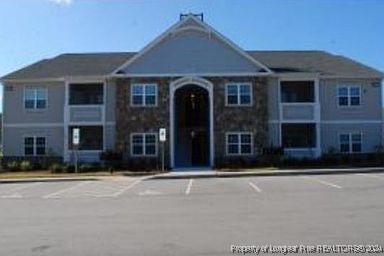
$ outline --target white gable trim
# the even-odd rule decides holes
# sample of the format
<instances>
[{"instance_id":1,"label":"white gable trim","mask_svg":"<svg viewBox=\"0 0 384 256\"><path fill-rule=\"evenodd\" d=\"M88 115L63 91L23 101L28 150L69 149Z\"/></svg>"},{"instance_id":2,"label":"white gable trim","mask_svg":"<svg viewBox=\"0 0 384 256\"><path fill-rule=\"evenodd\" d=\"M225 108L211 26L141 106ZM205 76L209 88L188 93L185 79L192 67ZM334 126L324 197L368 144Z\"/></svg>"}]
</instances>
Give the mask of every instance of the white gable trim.
<instances>
[{"instance_id":1,"label":"white gable trim","mask_svg":"<svg viewBox=\"0 0 384 256\"><path fill-rule=\"evenodd\" d=\"M193 27L194 30L204 30L204 32L208 31L216 35L219 39L225 43L256 66L267 71L258 73L272 74L273 72L267 67L261 63L257 61L247 53L235 44L215 30L210 26L194 16L193 14L189 14L187 17L178 22L172 26L150 43L141 50L135 55L113 71L111 74L112 76L122 69L128 66L144 55L158 44L170 34L173 34L182 31L184 31L189 28ZM191 26L179 27L191 19L193 20L204 28L200 28L196 26ZM142 76L146 76L143 73Z\"/></svg>"},{"instance_id":2,"label":"white gable trim","mask_svg":"<svg viewBox=\"0 0 384 256\"><path fill-rule=\"evenodd\" d=\"M189 76L210 77L233 77L252 76L267 76L271 75L265 72L255 72L251 73L247 72L240 73L242 72L230 73L232 72L228 72L226 73L140 73L120 74L116 74L108 76L105 77L108 78L120 78L141 77L180 77Z\"/></svg>"},{"instance_id":3,"label":"white gable trim","mask_svg":"<svg viewBox=\"0 0 384 256\"><path fill-rule=\"evenodd\" d=\"M193 30L191 31L197 31L209 34L211 34L211 31L206 28L198 27L199 26L188 25L190 26L186 26L184 27L178 28L172 31L171 34L175 34L185 31L189 30L189 31Z\"/></svg>"}]
</instances>

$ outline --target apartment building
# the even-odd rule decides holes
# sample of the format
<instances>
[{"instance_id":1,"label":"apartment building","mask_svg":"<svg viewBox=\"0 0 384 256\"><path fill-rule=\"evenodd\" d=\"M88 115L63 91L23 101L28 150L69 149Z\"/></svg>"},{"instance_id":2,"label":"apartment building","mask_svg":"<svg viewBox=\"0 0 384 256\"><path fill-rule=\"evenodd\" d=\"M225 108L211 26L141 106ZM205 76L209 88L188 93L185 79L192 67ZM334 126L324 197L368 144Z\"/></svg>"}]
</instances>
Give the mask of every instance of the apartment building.
<instances>
[{"instance_id":1,"label":"apartment building","mask_svg":"<svg viewBox=\"0 0 384 256\"><path fill-rule=\"evenodd\" d=\"M73 128L80 128L80 144L77 151L81 160L90 162L99 161L101 151L111 150L121 152L125 161L138 165L146 165L160 160L159 128L166 128L167 140L164 145L167 164L172 168L198 167L213 167L224 161L253 161L258 158L262 148L281 145L287 155L298 157L318 157L329 151L351 154L374 152L377 146L382 144L383 127L381 83L384 73L345 57L322 51L258 51L242 49L197 16L191 14L181 17L179 21L138 52L63 54L53 58L42 60L2 77L1 81L4 86L3 109L3 150L5 158L38 158L55 156L70 162L74 154L72 142Z\"/></svg>"}]
</instances>

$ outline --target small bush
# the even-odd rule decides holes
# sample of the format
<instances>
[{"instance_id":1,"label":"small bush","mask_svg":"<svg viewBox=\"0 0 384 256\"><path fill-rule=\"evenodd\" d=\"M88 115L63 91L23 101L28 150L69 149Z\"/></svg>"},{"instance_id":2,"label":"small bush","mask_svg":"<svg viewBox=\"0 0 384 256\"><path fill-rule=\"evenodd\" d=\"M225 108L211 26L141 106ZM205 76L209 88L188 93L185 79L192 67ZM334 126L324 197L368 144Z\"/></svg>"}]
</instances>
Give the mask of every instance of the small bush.
<instances>
[{"instance_id":1,"label":"small bush","mask_svg":"<svg viewBox=\"0 0 384 256\"><path fill-rule=\"evenodd\" d=\"M44 161L34 163L33 169L36 170L49 170L51 165L52 165L56 162L52 161L48 161L44 160Z\"/></svg>"},{"instance_id":2,"label":"small bush","mask_svg":"<svg viewBox=\"0 0 384 256\"><path fill-rule=\"evenodd\" d=\"M91 168L92 170L90 171L96 171L94 172L100 171L104 170L103 169L100 163L99 162L95 162L91 164Z\"/></svg>"},{"instance_id":3,"label":"small bush","mask_svg":"<svg viewBox=\"0 0 384 256\"><path fill-rule=\"evenodd\" d=\"M13 162L9 162L7 165L7 169L10 171L15 171L19 170L19 163L16 161L11 161Z\"/></svg>"},{"instance_id":4,"label":"small bush","mask_svg":"<svg viewBox=\"0 0 384 256\"><path fill-rule=\"evenodd\" d=\"M75 166L72 164L67 163L65 164L64 164L62 168L63 172L68 173L74 173L75 171Z\"/></svg>"},{"instance_id":5,"label":"small bush","mask_svg":"<svg viewBox=\"0 0 384 256\"><path fill-rule=\"evenodd\" d=\"M33 168L33 164L32 166L31 162L27 161L22 161L19 166L20 170L23 171L31 171Z\"/></svg>"},{"instance_id":6,"label":"small bush","mask_svg":"<svg viewBox=\"0 0 384 256\"><path fill-rule=\"evenodd\" d=\"M104 165L107 169L111 168L113 169L117 169L121 168L123 156L121 152L111 150L107 150L107 151L101 153L100 156L100 160L102 160L104 164Z\"/></svg>"},{"instance_id":7,"label":"small bush","mask_svg":"<svg viewBox=\"0 0 384 256\"><path fill-rule=\"evenodd\" d=\"M49 170L53 173L62 173L63 171L63 166L57 163L52 164L49 168Z\"/></svg>"},{"instance_id":8,"label":"small bush","mask_svg":"<svg viewBox=\"0 0 384 256\"><path fill-rule=\"evenodd\" d=\"M93 170L92 165L88 164L82 164L78 167L78 171L81 172L91 172Z\"/></svg>"}]
</instances>

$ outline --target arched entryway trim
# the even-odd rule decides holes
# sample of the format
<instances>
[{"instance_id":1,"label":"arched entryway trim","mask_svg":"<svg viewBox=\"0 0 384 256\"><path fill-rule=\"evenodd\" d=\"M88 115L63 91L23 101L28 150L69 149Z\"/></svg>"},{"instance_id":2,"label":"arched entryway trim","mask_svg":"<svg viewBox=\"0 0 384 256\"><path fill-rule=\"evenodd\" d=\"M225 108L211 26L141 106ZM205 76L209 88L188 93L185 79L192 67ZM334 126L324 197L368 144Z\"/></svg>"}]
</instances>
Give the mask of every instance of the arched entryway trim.
<instances>
[{"instance_id":1,"label":"arched entryway trim","mask_svg":"<svg viewBox=\"0 0 384 256\"><path fill-rule=\"evenodd\" d=\"M200 77L182 77L170 83L170 134L170 162L171 168L175 168L175 117L174 119L175 111L175 94L176 90L184 86L189 85L195 85L205 89L208 93L209 99L209 135L210 140L209 143L210 157L209 161L210 167L214 167L214 134L213 111L213 84L209 81Z\"/></svg>"}]
</instances>

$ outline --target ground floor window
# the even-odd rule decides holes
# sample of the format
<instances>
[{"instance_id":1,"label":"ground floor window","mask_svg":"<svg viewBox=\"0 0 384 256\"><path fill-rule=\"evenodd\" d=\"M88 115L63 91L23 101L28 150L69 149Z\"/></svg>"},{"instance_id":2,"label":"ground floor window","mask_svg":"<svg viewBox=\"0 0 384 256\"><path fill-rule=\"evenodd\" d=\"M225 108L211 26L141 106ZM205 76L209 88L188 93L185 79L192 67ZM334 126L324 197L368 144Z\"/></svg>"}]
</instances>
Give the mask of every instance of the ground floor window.
<instances>
[{"instance_id":1,"label":"ground floor window","mask_svg":"<svg viewBox=\"0 0 384 256\"><path fill-rule=\"evenodd\" d=\"M131 155L134 156L156 156L157 154L157 134L155 133L135 133L131 134Z\"/></svg>"},{"instance_id":2,"label":"ground floor window","mask_svg":"<svg viewBox=\"0 0 384 256\"><path fill-rule=\"evenodd\" d=\"M38 156L45 155L46 153L46 139L45 137L27 136L28 137L24 137L24 154L27 156Z\"/></svg>"},{"instance_id":3,"label":"ground floor window","mask_svg":"<svg viewBox=\"0 0 384 256\"><path fill-rule=\"evenodd\" d=\"M362 151L362 137L361 133L341 133L343 134L339 134L339 138L340 152L343 153L358 153Z\"/></svg>"},{"instance_id":4,"label":"ground floor window","mask_svg":"<svg viewBox=\"0 0 384 256\"><path fill-rule=\"evenodd\" d=\"M253 134L249 132L230 132L226 134L226 149L227 155L247 155L252 154L253 136Z\"/></svg>"},{"instance_id":5,"label":"ground floor window","mask_svg":"<svg viewBox=\"0 0 384 256\"><path fill-rule=\"evenodd\" d=\"M282 146L285 148L312 148L316 147L316 124L310 123L301 123L299 124L282 124L281 126Z\"/></svg>"},{"instance_id":6,"label":"ground floor window","mask_svg":"<svg viewBox=\"0 0 384 256\"><path fill-rule=\"evenodd\" d=\"M78 146L77 150L103 150L103 126L70 126L69 129L69 149L72 150L74 149L74 145L72 143L73 129L75 128L79 128L80 130L80 142Z\"/></svg>"}]
</instances>

